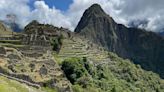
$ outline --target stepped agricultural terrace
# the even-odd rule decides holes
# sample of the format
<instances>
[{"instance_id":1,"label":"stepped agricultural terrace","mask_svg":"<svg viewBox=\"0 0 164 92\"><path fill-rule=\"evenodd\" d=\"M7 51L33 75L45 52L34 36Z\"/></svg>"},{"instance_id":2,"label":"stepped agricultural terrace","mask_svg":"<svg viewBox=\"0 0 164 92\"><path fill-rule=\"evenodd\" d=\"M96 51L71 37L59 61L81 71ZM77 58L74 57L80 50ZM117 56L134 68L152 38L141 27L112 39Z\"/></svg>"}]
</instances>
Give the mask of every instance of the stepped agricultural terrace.
<instances>
[{"instance_id":1,"label":"stepped agricultural terrace","mask_svg":"<svg viewBox=\"0 0 164 92\"><path fill-rule=\"evenodd\" d=\"M88 57L86 58L92 61L94 61L94 63L104 61L108 58L108 52L107 52L101 47L95 44L94 44L88 40L83 40L86 38L81 37L81 38L75 35L74 36L74 37L68 39L64 39L63 42L61 49L58 55L57 55L59 59L62 59L59 61L62 61L67 58L76 57Z\"/></svg>"},{"instance_id":2,"label":"stepped agricultural terrace","mask_svg":"<svg viewBox=\"0 0 164 92\"><path fill-rule=\"evenodd\" d=\"M9 78L14 79L20 79L20 82L26 81L23 83L27 83L27 85L34 86L35 88L35 84L32 83L35 83L40 85L43 87L49 86L57 89L61 92L71 92L70 83L64 75L63 71L62 71L52 55L52 49L51 42L52 38L55 38L62 34L62 32L67 29L52 27L54 26L47 26L47 28L43 28L47 25L42 24L38 24L38 26L35 25L35 27L31 28L26 27L24 31L21 33L15 35L11 35L1 36L0 39L0 66L4 72L4 77L5 75ZM67 35L67 33L63 33L63 35ZM29 27L34 25L28 25ZM26 76L29 78L24 77L22 76Z\"/></svg>"},{"instance_id":3,"label":"stepped agricultural terrace","mask_svg":"<svg viewBox=\"0 0 164 92\"><path fill-rule=\"evenodd\" d=\"M78 35L77 35L68 31L67 29L62 28L58 28L48 25L34 23L35 21L31 24L27 25L27 26L23 32L15 35L9 35L5 37L0 37L0 47L1 45L0 52L0 57L2 58L0 61L0 67L6 71L6 76L10 76L14 78L16 76L12 76L12 74L16 74L17 76L18 77L22 75L27 75L31 81L42 86L49 85L50 85L59 89L70 91L71 90L70 86L70 82L68 81L57 63L57 62L62 61L65 59L73 57L87 57L88 60L93 61L94 61L95 66L104 63L99 63L108 60L108 53L104 51L104 49L96 45L91 43L90 41L84 40L82 40L86 38L81 37L80 39ZM51 41L52 40L62 35L64 37L62 40L62 45L58 54L53 56ZM22 80L28 81L30 80L26 80L26 78L22 78ZM52 83L51 82L47 84L51 79Z\"/></svg>"}]
</instances>

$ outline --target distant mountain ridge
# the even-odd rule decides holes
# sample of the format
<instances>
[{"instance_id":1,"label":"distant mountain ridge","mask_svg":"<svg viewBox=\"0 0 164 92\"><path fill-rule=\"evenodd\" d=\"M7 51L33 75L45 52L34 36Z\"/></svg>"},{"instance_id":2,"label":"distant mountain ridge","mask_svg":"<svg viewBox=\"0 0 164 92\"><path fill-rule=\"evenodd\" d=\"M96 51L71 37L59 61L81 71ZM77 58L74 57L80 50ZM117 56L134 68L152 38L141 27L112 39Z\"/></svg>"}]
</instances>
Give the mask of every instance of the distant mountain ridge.
<instances>
[{"instance_id":1,"label":"distant mountain ridge","mask_svg":"<svg viewBox=\"0 0 164 92\"><path fill-rule=\"evenodd\" d=\"M162 36L163 38L164 36L164 32L159 32L158 34Z\"/></svg>"},{"instance_id":2,"label":"distant mountain ridge","mask_svg":"<svg viewBox=\"0 0 164 92\"><path fill-rule=\"evenodd\" d=\"M4 35L2 36L7 35L12 35L13 34L12 29L8 27L1 21L0 22L0 35Z\"/></svg>"},{"instance_id":3,"label":"distant mountain ridge","mask_svg":"<svg viewBox=\"0 0 164 92\"><path fill-rule=\"evenodd\" d=\"M131 59L134 63L139 64L144 68L144 69L153 71L160 74L162 78L163 77L164 78L164 52L164 39L156 34L152 32L148 32L144 30L135 28L128 28L121 24L117 24L111 17L104 12L100 5L96 4L94 4L85 11L78 25L75 30L76 33L81 35L95 43L100 45L102 46L109 51L111 51L115 53L124 58L126 58Z\"/></svg>"},{"instance_id":4,"label":"distant mountain ridge","mask_svg":"<svg viewBox=\"0 0 164 92\"><path fill-rule=\"evenodd\" d=\"M9 28L14 32L20 32L24 29L20 28L20 26L16 23L12 23L8 21L4 21L6 20L2 21L2 19L0 22L4 24L2 25L4 25Z\"/></svg>"}]
</instances>

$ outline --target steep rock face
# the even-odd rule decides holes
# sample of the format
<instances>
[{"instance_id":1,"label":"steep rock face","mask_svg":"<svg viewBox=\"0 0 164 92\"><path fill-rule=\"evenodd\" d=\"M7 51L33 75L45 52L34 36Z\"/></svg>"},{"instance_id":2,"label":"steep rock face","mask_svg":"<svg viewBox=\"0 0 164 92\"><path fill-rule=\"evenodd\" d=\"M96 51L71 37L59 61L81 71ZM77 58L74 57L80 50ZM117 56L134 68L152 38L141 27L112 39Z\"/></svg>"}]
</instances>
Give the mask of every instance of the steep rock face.
<instances>
[{"instance_id":1,"label":"steep rock face","mask_svg":"<svg viewBox=\"0 0 164 92\"><path fill-rule=\"evenodd\" d=\"M128 58L132 60L135 63L139 64L144 68L147 70L151 70L160 74L162 78L163 76L164 78L164 67L163 69L164 63L164 39L156 34L151 32L147 32L144 30L133 28L128 28L121 24L117 24L110 16L106 14L100 6L101 5L95 4L94 4L84 12L83 16L80 21L78 25L75 30L76 33L81 35L85 37L93 42L102 46L106 49L115 53L124 58Z\"/></svg>"},{"instance_id":2,"label":"steep rock face","mask_svg":"<svg viewBox=\"0 0 164 92\"><path fill-rule=\"evenodd\" d=\"M100 45L101 45L107 49L109 49L109 50L114 52L118 52L122 55L126 54L126 52L125 54L121 45L118 41L118 37L117 36L116 31L118 27L118 26L110 16L106 14L105 13L102 9L98 4L95 4L93 5L88 9L84 12L83 17L82 16L81 20L75 30L75 32L79 33L79 34L84 36L90 40ZM114 49L116 48L120 48L120 50L118 49ZM122 50L121 52L119 51Z\"/></svg>"}]
</instances>

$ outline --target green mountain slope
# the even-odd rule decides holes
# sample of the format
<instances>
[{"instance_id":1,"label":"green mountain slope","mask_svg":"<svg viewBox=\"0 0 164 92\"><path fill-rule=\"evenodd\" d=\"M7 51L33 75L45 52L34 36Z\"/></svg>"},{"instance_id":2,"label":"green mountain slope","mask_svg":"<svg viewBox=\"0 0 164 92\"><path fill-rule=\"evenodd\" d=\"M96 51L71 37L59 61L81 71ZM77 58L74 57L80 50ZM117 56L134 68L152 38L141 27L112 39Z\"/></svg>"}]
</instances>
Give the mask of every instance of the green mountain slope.
<instances>
[{"instance_id":1,"label":"green mountain slope","mask_svg":"<svg viewBox=\"0 0 164 92\"><path fill-rule=\"evenodd\" d=\"M68 39L64 39L63 41L63 45L59 53L60 54L55 55L56 60L60 61L61 66L67 77L73 85L72 87L74 91L75 92L163 92L164 90L164 80L162 79L156 74L152 72L143 70L140 66L141 65L136 65L131 62L132 61L122 59L115 54L108 52L104 50L100 47L95 44L87 44L88 41L83 39L84 40L80 40L79 36L77 39L74 35L74 38Z\"/></svg>"},{"instance_id":2,"label":"green mountain slope","mask_svg":"<svg viewBox=\"0 0 164 92\"><path fill-rule=\"evenodd\" d=\"M135 28L128 28L121 24L117 24L112 18L103 11L100 5L96 4L94 4L85 11L78 25L75 30L76 33L83 36L93 42L99 45L100 45L109 51L113 52L119 55L120 57L127 58L133 61L134 63L139 64L140 64L142 68L158 73L163 79L164 75L164 39L158 35L152 32L148 32L144 30Z\"/></svg>"}]
</instances>

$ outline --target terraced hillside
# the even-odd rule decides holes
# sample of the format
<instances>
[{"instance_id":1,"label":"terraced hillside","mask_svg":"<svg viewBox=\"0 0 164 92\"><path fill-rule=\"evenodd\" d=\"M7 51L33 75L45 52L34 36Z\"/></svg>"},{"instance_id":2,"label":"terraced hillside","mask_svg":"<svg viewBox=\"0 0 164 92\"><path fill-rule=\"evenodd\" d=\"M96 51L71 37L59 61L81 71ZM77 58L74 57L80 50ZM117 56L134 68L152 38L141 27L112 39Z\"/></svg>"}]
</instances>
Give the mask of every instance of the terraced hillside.
<instances>
[{"instance_id":1,"label":"terraced hillside","mask_svg":"<svg viewBox=\"0 0 164 92\"><path fill-rule=\"evenodd\" d=\"M29 34L28 34L27 30L23 33L17 35L13 35L10 37L1 37L0 35L0 73L5 76L4 77L13 79L19 82L24 83L30 86L37 88L44 88L46 87L58 90L60 92L70 92L71 90L70 83L64 75L63 71L62 71L52 55L52 48L50 44L50 38L47 38L47 34L37 34L34 32L39 32L44 30L38 30L41 28L39 27L34 30L36 31ZM44 26L43 24L41 27ZM33 30L32 27L31 30ZM34 36L35 34L35 38Z\"/></svg>"},{"instance_id":2,"label":"terraced hillside","mask_svg":"<svg viewBox=\"0 0 164 92\"><path fill-rule=\"evenodd\" d=\"M62 60L60 61L62 61L67 58L74 57L86 57L91 60L95 62L97 62L101 61L106 60L106 59L108 56L108 52L106 51L101 47L97 45L92 43L88 40L86 40L82 37L74 35L74 37L68 39L64 39L63 42L62 47L58 55L58 58L59 56ZM82 40L83 39L85 40Z\"/></svg>"},{"instance_id":3,"label":"terraced hillside","mask_svg":"<svg viewBox=\"0 0 164 92\"><path fill-rule=\"evenodd\" d=\"M156 74L150 71L146 71L141 68L140 65L136 65L127 59L127 61L117 56L116 54L109 52L98 45L93 43L82 36L61 28L54 27L50 25L39 24L38 22L34 21L27 26L22 34L14 35L14 37L2 37L0 44L0 91L8 91L7 87L11 86L11 90L18 92L80 92L164 92L164 80L162 79ZM2 81L5 84L1 84Z\"/></svg>"},{"instance_id":4,"label":"terraced hillside","mask_svg":"<svg viewBox=\"0 0 164 92\"><path fill-rule=\"evenodd\" d=\"M160 76L150 71L146 71L142 69L140 65L136 65L131 62L131 61L127 59L125 60L119 57L115 54L110 52L108 52L101 47L88 41L83 38L79 36L74 35L74 37L68 39L68 38L63 40L63 44L61 49L59 53L55 55L55 58L61 66L66 75L66 77L70 80L73 85L72 87L74 91L75 92L163 92L164 90L164 80L159 77Z\"/></svg>"},{"instance_id":5,"label":"terraced hillside","mask_svg":"<svg viewBox=\"0 0 164 92\"><path fill-rule=\"evenodd\" d=\"M51 82L49 83L48 81L52 81L57 82L55 86L52 87L57 87L61 89L63 88L61 87L65 88L69 87L69 81L65 78L63 73L62 72L62 71L58 65L54 60L51 54L52 53L48 51L46 52L40 52L40 54L38 50L36 54L36 50L32 49L34 50L31 49L31 51L29 50L18 50L13 48L5 47L6 48L1 47L2 50L5 51L5 54L1 52L0 67L2 68L0 71L4 74L10 76L30 82L35 85L31 85L31 86L38 87L36 85L47 86L45 85L50 85L52 86ZM61 85L63 86L60 86Z\"/></svg>"}]
</instances>

